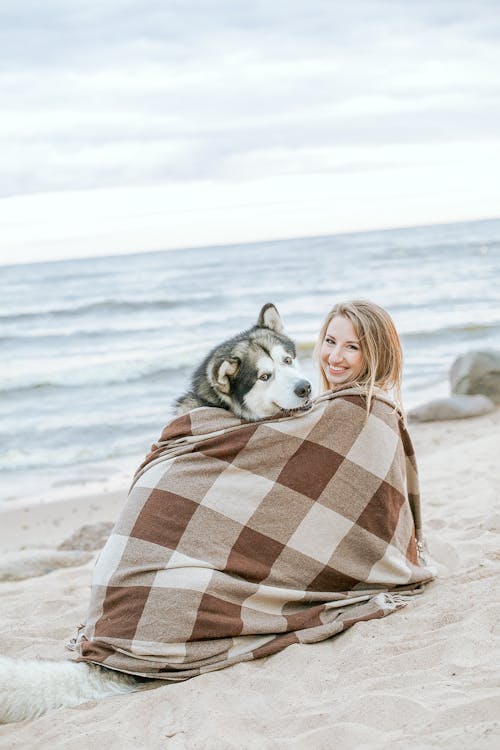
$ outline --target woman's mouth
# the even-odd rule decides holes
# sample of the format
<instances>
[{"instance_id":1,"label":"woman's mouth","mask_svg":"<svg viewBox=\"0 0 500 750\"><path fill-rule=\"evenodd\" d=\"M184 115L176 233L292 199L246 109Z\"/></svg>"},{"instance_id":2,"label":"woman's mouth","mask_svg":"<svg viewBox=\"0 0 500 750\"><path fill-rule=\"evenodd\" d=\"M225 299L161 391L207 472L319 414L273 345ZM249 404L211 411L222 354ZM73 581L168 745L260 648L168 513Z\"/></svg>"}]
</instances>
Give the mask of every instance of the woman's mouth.
<instances>
[{"instance_id":1,"label":"woman's mouth","mask_svg":"<svg viewBox=\"0 0 500 750\"><path fill-rule=\"evenodd\" d=\"M344 374L347 370L349 368L339 367L335 367L329 366L329 372L334 375L339 375Z\"/></svg>"}]
</instances>

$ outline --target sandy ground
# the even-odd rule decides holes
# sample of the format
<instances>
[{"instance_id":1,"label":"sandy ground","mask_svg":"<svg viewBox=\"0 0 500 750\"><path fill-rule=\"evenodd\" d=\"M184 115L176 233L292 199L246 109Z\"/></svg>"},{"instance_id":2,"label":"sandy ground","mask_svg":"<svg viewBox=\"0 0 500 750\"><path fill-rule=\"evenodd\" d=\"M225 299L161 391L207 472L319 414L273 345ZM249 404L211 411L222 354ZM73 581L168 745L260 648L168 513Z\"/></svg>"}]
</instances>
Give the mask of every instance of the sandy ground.
<instances>
[{"instance_id":1,"label":"sandy ground","mask_svg":"<svg viewBox=\"0 0 500 750\"><path fill-rule=\"evenodd\" d=\"M272 749L406 750L500 748L500 460L500 412L468 420L414 425L411 430L419 458L425 526L430 549L439 569L439 578L404 609L385 619L360 623L336 638L314 645L296 645L276 656L198 677L188 682L55 711L35 720L0 727L0 748L66 748L86 750L92 747L209 750ZM113 520L126 493L118 493L4 513L0 516L1 532L0 587L1 591L0 640L2 654L67 659L64 643L84 617L95 553L55 553L56 546L84 524ZM15 574L30 576L14 581Z\"/></svg>"}]
</instances>

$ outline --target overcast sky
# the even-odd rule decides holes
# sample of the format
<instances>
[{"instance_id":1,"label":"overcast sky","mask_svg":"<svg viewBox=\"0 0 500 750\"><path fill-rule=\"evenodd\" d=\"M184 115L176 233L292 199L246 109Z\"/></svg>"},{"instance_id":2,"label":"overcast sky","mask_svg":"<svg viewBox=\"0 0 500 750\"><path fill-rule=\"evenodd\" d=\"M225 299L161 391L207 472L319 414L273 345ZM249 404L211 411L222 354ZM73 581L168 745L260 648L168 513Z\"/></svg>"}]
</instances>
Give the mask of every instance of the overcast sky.
<instances>
[{"instance_id":1,"label":"overcast sky","mask_svg":"<svg viewBox=\"0 0 500 750\"><path fill-rule=\"evenodd\" d=\"M500 2L496 0L411 0L395 2L388 0L177 0L1 0L0 5L0 263L329 233L500 216Z\"/></svg>"}]
</instances>

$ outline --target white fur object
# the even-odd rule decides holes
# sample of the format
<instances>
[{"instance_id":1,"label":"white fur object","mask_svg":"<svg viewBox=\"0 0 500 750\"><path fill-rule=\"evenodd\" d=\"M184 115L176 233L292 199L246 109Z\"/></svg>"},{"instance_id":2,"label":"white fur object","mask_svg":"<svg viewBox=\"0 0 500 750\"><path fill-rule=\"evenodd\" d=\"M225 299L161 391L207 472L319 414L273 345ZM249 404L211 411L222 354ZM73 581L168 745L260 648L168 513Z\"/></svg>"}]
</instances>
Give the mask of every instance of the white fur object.
<instances>
[{"instance_id":1,"label":"white fur object","mask_svg":"<svg viewBox=\"0 0 500 750\"><path fill-rule=\"evenodd\" d=\"M132 676L83 662L60 662L45 660L29 660L0 657L0 724L36 718L51 709L75 706L88 701L107 697L118 694L132 692L150 687L150 682L139 682Z\"/></svg>"}]
</instances>

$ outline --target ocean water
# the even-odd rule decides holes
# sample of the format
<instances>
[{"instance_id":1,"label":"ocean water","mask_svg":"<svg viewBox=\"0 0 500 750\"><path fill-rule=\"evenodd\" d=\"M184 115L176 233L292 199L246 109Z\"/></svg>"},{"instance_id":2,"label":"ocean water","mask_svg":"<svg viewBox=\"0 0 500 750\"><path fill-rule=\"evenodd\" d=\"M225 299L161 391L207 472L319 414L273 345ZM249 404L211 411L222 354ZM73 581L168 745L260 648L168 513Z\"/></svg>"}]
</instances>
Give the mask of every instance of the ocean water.
<instances>
[{"instance_id":1,"label":"ocean water","mask_svg":"<svg viewBox=\"0 0 500 750\"><path fill-rule=\"evenodd\" d=\"M43 502L127 485L133 472L172 414L172 401L185 390L190 372L214 343L255 323L261 305L271 300L280 310L288 334L297 341L304 372L317 382L310 356L321 321L333 302L357 297L370 298L390 310L401 333L405 356L404 398L407 408L432 397L448 394L448 369L455 358L469 349L500 348L500 220L333 236L13 266L0 268L0 343L3 360L0 375L0 504Z\"/></svg>"}]
</instances>

